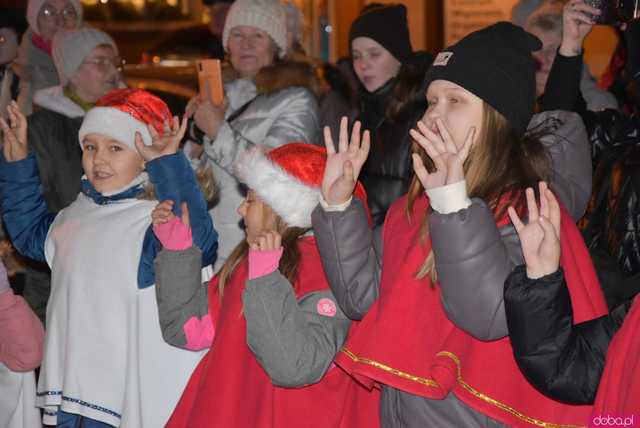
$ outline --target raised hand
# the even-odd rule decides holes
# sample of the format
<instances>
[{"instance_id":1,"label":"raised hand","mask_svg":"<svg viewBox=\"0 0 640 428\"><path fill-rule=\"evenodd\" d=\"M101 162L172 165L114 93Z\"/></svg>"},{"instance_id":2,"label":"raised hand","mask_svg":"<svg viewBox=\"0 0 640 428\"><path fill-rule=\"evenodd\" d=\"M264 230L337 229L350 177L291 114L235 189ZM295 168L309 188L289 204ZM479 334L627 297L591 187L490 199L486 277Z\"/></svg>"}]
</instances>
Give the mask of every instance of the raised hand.
<instances>
[{"instance_id":1,"label":"raised hand","mask_svg":"<svg viewBox=\"0 0 640 428\"><path fill-rule=\"evenodd\" d=\"M475 127L470 128L464 141L460 144L454 142L443 121L438 118L435 122L439 132L438 134L429 129L423 121L417 121L418 130L411 129L410 134L414 139L426 152L433 161L436 171L429 173L419 155L415 153L412 155L414 171L425 189L430 189L458 182L464 179L464 171L463 166L473 144L475 133Z\"/></svg>"},{"instance_id":2,"label":"raised hand","mask_svg":"<svg viewBox=\"0 0 640 428\"><path fill-rule=\"evenodd\" d=\"M181 207L181 218L176 217L172 210L174 202L170 200L160 202L152 212L152 220L154 233L165 248L174 251L178 251L188 249L193 245L192 234L190 224L189 210L186 202L182 202Z\"/></svg>"},{"instance_id":3,"label":"raised hand","mask_svg":"<svg viewBox=\"0 0 640 428\"><path fill-rule=\"evenodd\" d=\"M571 0L563 7L563 17L562 40L559 51L563 56L574 56L579 55L582 51L583 42L595 23L593 16L597 16L601 13L599 9L589 6L582 0Z\"/></svg>"},{"instance_id":4,"label":"raised hand","mask_svg":"<svg viewBox=\"0 0 640 428\"><path fill-rule=\"evenodd\" d=\"M4 119L0 118L0 127L3 132L3 151L4 157L7 162L14 162L25 159L28 155L27 134L27 121L14 100L7 107L8 117L10 126Z\"/></svg>"},{"instance_id":5,"label":"raised hand","mask_svg":"<svg viewBox=\"0 0 640 428\"><path fill-rule=\"evenodd\" d=\"M508 213L520 239L528 277L534 279L553 273L558 269L560 258L560 229L561 219L559 205L555 197L545 182L540 182L539 186L540 200L540 210L536 203L533 188L526 189L526 197L529 216L527 224L523 223L513 207L509 207Z\"/></svg>"},{"instance_id":6,"label":"raised hand","mask_svg":"<svg viewBox=\"0 0 640 428\"><path fill-rule=\"evenodd\" d=\"M179 150L179 145L185 134L187 126L187 116L183 117L181 123L177 116L174 116L171 123L165 121L163 133L161 136L152 125L148 125L147 127L152 139L152 143L149 147L145 145L140 134L136 132L135 141L136 147L143 159L148 162L153 160L162 156L174 154Z\"/></svg>"},{"instance_id":7,"label":"raised hand","mask_svg":"<svg viewBox=\"0 0 640 428\"><path fill-rule=\"evenodd\" d=\"M340 125L338 152L336 151L329 127L324 127L324 140L327 153L327 161L321 188L323 199L331 205L338 205L347 201L353 193L361 169L368 156L370 145L370 132L366 129L361 137L361 122L356 122L353 127L350 141L348 134L348 118L342 117Z\"/></svg>"}]
</instances>

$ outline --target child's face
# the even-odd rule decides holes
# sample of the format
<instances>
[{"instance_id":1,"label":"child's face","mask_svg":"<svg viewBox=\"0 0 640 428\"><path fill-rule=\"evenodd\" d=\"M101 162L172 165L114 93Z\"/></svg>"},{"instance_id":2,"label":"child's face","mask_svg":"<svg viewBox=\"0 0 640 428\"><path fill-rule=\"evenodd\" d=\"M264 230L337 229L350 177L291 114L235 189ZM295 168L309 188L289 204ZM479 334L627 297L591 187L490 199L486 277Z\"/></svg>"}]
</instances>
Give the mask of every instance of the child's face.
<instances>
[{"instance_id":1,"label":"child's face","mask_svg":"<svg viewBox=\"0 0 640 428\"><path fill-rule=\"evenodd\" d=\"M275 217L272 210L258 198L253 190L249 190L245 199L238 208L238 213L242 216L245 226L246 239L249 244L255 243L256 241L263 232L275 230Z\"/></svg>"},{"instance_id":2,"label":"child's face","mask_svg":"<svg viewBox=\"0 0 640 428\"><path fill-rule=\"evenodd\" d=\"M422 120L434 133L439 134L436 124L436 119L440 118L444 123L455 143L460 149L471 127L476 127L475 141L479 141L477 136L483 134L482 126L483 120L483 103L481 99L457 84L444 80L435 80L429 85L426 95L428 106Z\"/></svg>"},{"instance_id":3,"label":"child's face","mask_svg":"<svg viewBox=\"0 0 640 428\"><path fill-rule=\"evenodd\" d=\"M368 37L358 37L353 40L351 45L353 60L353 68L358 78L368 92L374 92L398 74L401 64L390 52L377 42Z\"/></svg>"},{"instance_id":4,"label":"child's face","mask_svg":"<svg viewBox=\"0 0 640 428\"><path fill-rule=\"evenodd\" d=\"M98 192L103 193L122 189L136 178L144 169L144 160L137 151L124 144L104 135L93 133L85 136L82 145L83 149L82 164L87 178Z\"/></svg>"}]
</instances>

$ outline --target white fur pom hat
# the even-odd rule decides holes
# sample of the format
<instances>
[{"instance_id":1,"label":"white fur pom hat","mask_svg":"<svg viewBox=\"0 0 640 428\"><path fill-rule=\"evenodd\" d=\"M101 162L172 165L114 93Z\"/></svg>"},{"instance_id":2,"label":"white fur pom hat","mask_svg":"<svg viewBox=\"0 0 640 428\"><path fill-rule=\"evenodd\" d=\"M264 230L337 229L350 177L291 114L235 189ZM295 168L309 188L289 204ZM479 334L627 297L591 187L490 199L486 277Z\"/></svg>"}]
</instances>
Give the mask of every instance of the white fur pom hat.
<instances>
[{"instance_id":1,"label":"white fur pom hat","mask_svg":"<svg viewBox=\"0 0 640 428\"><path fill-rule=\"evenodd\" d=\"M290 143L274 149L266 153L264 147L258 146L242 154L235 164L235 172L239 180L255 191L259 198L265 203L290 226L305 228L311 227L311 213L319 203L321 194L321 185L327 158L326 150L317 146L305 143ZM364 187L358 182L353 195L362 200L368 213L367 199Z\"/></svg>"},{"instance_id":2,"label":"white fur pom hat","mask_svg":"<svg viewBox=\"0 0 640 428\"><path fill-rule=\"evenodd\" d=\"M223 32L223 46L227 51L230 32L235 26L248 26L255 27L267 33L274 41L279 49L279 55L281 58L285 56L287 51L286 22L286 14L284 9L279 0L236 0L232 5L227 15Z\"/></svg>"},{"instance_id":3,"label":"white fur pom hat","mask_svg":"<svg viewBox=\"0 0 640 428\"><path fill-rule=\"evenodd\" d=\"M162 135L165 121L171 122L172 118L169 108L160 98L144 90L127 88L112 91L98 100L93 108L88 111L83 120L79 133L79 140L81 147L84 137L89 134L94 133L105 135L136 150L135 143L135 133L139 132L145 145L152 145L152 138L147 126L150 125Z\"/></svg>"}]
</instances>

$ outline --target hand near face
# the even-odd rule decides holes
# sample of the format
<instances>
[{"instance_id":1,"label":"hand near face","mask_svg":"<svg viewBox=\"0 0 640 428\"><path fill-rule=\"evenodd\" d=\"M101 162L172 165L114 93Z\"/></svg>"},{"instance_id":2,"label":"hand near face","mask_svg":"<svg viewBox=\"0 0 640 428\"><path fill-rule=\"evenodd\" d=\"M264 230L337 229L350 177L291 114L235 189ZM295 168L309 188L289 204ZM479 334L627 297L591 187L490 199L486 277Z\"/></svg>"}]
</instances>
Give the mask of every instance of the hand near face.
<instances>
[{"instance_id":1,"label":"hand near face","mask_svg":"<svg viewBox=\"0 0 640 428\"><path fill-rule=\"evenodd\" d=\"M182 122L179 121L178 117L174 116L171 123L165 121L163 133L161 136L153 126L148 125L148 129L152 139L151 147L145 145L140 134L136 133L135 141L136 147L144 160L148 162L163 156L177 153L181 141L185 135L187 124L187 116L183 117Z\"/></svg>"},{"instance_id":2,"label":"hand near face","mask_svg":"<svg viewBox=\"0 0 640 428\"><path fill-rule=\"evenodd\" d=\"M325 126L324 133L324 140L327 153L327 161L321 188L323 199L331 205L339 205L347 201L351 196L355 188L360 171L367 158L370 147L370 136L369 131L365 130L361 138L361 122L356 122L353 127L350 140L348 134L348 119L343 116L340 126L338 152L336 152L330 129Z\"/></svg>"},{"instance_id":3,"label":"hand near face","mask_svg":"<svg viewBox=\"0 0 640 428\"><path fill-rule=\"evenodd\" d=\"M264 232L257 237L254 242L250 243L250 249L256 251L269 251L278 250L282 248L281 241L281 236L278 232L274 231L267 231L269 232Z\"/></svg>"},{"instance_id":4,"label":"hand near face","mask_svg":"<svg viewBox=\"0 0 640 428\"><path fill-rule=\"evenodd\" d=\"M468 156L475 137L475 127L470 128L464 141L460 142L455 142L442 120L438 117L435 121L438 133L428 128L422 120L417 122L418 130L410 129L410 134L414 139L426 152L433 162L436 169L433 173L428 172L422 160L418 154L413 154L413 165L417 176L425 189L430 189L458 182L464 179L464 163Z\"/></svg>"},{"instance_id":5,"label":"hand near face","mask_svg":"<svg viewBox=\"0 0 640 428\"><path fill-rule=\"evenodd\" d=\"M224 123L226 111L228 106L228 102L226 97L222 105L214 105L207 99L203 99L200 97L196 97L189 102L187 106L186 113L189 117L192 115L195 123L211 140L216 138L220 126Z\"/></svg>"},{"instance_id":6,"label":"hand near face","mask_svg":"<svg viewBox=\"0 0 640 428\"><path fill-rule=\"evenodd\" d=\"M601 14L600 10L585 4L584 0L571 0L563 7L563 17L562 40L559 51L563 56L575 56L581 53L584 40L592 29L595 22L592 16L597 16Z\"/></svg>"},{"instance_id":7,"label":"hand near face","mask_svg":"<svg viewBox=\"0 0 640 428\"><path fill-rule=\"evenodd\" d=\"M5 121L4 119L0 118L0 126L3 136L3 150L4 156L7 162L14 162L25 159L28 155L27 134L27 121L14 100L7 106L8 117L10 124Z\"/></svg>"},{"instance_id":8,"label":"hand near face","mask_svg":"<svg viewBox=\"0 0 640 428\"><path fill-rule=\"evenodd\" d=\"M555 197L545 182L540 182L539 186L540 200L540 207L538 208L532 188L526 189L526 197L529 216L527 225L521 220L513 207L509 207L508 213L520 239L526 266L527 276L532 279L536 279L554 272L558 269L560 258L560 230L561 218L559 205Z\"/></svg>"},{"instance_id":9,"label":"hand near face","mask_svg":"<svg viewBox=\"0 0 640 428\"><path fill-rule=\"evenodd\" d=\"M175 203L169 199L158 204L152 212L152 221L154 233L165 249L175 251L179 251L187 249L193 245L192 232L190 226L190 220L188 207L185 201L181 203L181 218L176 217L172 210Z\"/></svg>"}]
</instances>

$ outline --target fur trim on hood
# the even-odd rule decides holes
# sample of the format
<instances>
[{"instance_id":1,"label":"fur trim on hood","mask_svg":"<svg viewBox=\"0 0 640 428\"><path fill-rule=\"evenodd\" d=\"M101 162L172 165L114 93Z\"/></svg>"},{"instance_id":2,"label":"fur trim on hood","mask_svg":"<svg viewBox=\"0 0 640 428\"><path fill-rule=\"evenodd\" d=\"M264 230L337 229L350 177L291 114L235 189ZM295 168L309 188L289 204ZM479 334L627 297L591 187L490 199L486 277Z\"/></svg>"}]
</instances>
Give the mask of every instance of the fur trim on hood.
<instances>
[{"instance_id":1,"label":"fur trim on hood","mask_svg":"<svg viewBox=\"0 0 640 428\"><path fill-rule=\"evenodd\" d=\"M258 94L270 94L291 87L302 87L308 89L317 96L319 96L322 88L320 79L314 66L308 63L295 61L288 61L279 61L275 64L263 68L254 79Z\"/></svg>"},{"instance_id":2,"label":"fur trim on hood","mask_svg":"<svg viewBox=\"0 0 640 428\"><path fill-rule=\"evenodd\" d=\"M85 111L79 106L64 95L64 91L62 86L55 86L36 91L34 95L34 103L41 107L61 114L70 118L84 117Z\"/></svg>"}]
</instances>

